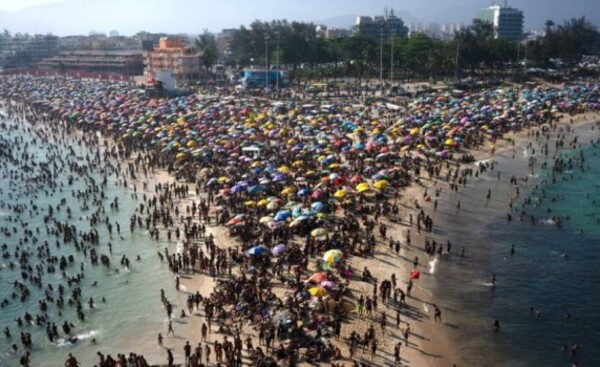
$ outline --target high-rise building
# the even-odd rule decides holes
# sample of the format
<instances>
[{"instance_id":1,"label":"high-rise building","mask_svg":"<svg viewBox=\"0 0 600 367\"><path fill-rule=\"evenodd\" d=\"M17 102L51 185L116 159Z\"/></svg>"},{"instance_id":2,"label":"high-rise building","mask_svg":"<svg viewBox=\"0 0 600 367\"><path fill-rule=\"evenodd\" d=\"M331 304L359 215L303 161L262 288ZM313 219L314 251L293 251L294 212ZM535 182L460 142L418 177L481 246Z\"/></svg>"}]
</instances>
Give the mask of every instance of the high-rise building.
<instances>
[{"instance_id":1,"label":"high-rise building","mask_svg":"<svg viewBox=\"0 0 600 367\"><path fill-rule=\"evenodd\" d=\"M510 7L506 0L503 5L493 5L485 9L480 10L477 15L477 19L491 23L494 28L494 34L496 38L503 38L518 41L522 40L524 36L523 28L524 26L524 15L522 11L515 8Z\"/></svg>"},{"instance_id":2,"label":"high-rise building","mask_svg":"<svg viewBox=\"0 0 600 367\"><path fill-rule=\"evenodd\" d=\"M408 35L408 27L406 27L403 20L397 17L392 12L382 16L358 16L354 27L353 28L353 34L372 39L395 37L406 38Z\"/></svg>"}]
</instances>

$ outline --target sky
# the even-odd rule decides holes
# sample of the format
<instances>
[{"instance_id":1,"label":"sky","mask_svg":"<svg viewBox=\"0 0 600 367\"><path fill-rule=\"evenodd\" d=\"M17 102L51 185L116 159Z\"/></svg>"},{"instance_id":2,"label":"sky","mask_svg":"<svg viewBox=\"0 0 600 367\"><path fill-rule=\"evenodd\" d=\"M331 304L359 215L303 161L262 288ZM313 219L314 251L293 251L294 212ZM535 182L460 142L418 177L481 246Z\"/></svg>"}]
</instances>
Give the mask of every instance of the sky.
<instances>
[{"instance_id":1,"label":"sky","mask_svg":"<svg viewBox=\"0 0 600 367\"><path fill-rule=\"evenodd\" d=\"M396 14L409 23L439 23L462 22L469 25L479 9L489 6L493 0L0 0L0 28L5 28L14 33L52 33L58 35L87 34L91 31L107 33L114 30L124 35L130 35L142 30L156 32L197 34L206 29L212 32L218 32L224 28L234 28L249 24L256 19L264 20L283 19L322 23L332 26L352 26L357 15L382 15L384 7L395 8ZM559 23L568 18L585 16L595 24L600 24L600 0L509 0L509 4L524 11L526 29L543 29L545 20L551 19Z\"/></svg>"}]
</instances>

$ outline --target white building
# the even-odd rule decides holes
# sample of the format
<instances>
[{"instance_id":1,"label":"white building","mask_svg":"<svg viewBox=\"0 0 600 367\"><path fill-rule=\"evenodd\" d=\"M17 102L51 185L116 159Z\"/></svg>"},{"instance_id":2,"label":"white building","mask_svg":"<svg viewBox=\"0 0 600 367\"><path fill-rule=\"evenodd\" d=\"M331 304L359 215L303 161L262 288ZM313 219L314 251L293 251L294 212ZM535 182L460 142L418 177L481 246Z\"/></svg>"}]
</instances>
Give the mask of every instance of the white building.
<instances>
[{"instance_id":1,"label":"white building","mask_svg":"<svg viewBox=\"0 0 600 367\"><path fill-rule=\"evenodd\" d=\"M524 16L522 11L509 6L506 0L503 5L493 5L488 8L480 10L476 18L491 23L494 28L494 33L496 38L504 38L516 41L522 40L524 36L523 30L524 22Z\"/></svg>"}]
</instances>

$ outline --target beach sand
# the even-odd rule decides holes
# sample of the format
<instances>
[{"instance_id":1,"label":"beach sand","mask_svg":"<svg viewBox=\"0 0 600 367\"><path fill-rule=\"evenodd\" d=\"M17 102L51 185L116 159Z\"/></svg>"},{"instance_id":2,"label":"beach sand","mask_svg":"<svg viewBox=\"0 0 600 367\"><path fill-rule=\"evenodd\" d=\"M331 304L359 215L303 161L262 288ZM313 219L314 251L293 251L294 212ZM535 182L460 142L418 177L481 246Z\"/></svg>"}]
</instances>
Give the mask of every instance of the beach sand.
<instances>
[{"instance_id":1,"label":"beach sand","mask_svg":"<svg viewBox=\"0 0 600 367\"><path fill-rule=\"evenodd\" d=\"M388 227L387 238L399 239L403 246L398 256L388 249L387 241L379 237L374 257L350 257L349 264L358 272L367 266L378 281L384 280L395 274L399 284L407 280L413 268L413 260L417 255L420 260L417 270L421 272L421 278L417 280L411 296L407 298L407 307L402 309L401 325L399 330L395 325L396 312L395 306L387 306L379 303L372 317L360 316L355 312L350 318L350 323L343 323L340 340L332 339L333 344L340 348L344 359L337 361L347 365L353 361L349 357L348 345L345 341L353 330L363 335L372 324L379 341L377 357L373 358L368 350L356 352L353 360L381 366L394 364L393 348L402 338L401 329L410 324L411 331L408 346L402 346L402 364L413 366L448 366L464 360L460 350L456 349L447 332L447 328L460 328L451 317L457 310L445 310L444 300L437 297L434 291L436 279L435 267L442 266L445 258L428 257L423 251L423 244L426 237L443 244L452 229L447 226L442 215L435 215L433 208L434 197L431 201L425 201L425 190L431 197L436 189L442 188L439 212L445 211L454 204L447 182L436 178L430 179L423 173L418 184L414 183L402 190L400 199L401 219L399 223L393 222L388 218L379 219ZM182 363L183 347L188 339L193 347L200 341L200 328L204 320L201 310L183 319L174 319L175 337L165 337L164 346L175 350L176 363ZM518 147L528 140L526 130L513 134L507 134L495 144L493 152L489 144L476 151L471 151L476 161L493 160L496 155L516 154L518 159L526 159L513 149L513 144L507 139L512 139ZM204 296L208 296L216 286L216 281L210 276L196 272L193 274L181 273L181 291L193 294L197 291ZM152 196L156 194L153 189L156 184L167 184L175 182L175 178L163 170L158 170L145 178L139 175L137 180L128 182L131 188L135 185L137 193ZM230 238L226 227L216 226L213 218L206 232L214 236L216 245L221 248L238 247L237 239ZM418 212L415 202L435 219L433 234L423 231L419 234L415 225ZM374 284L352 280L348 286L354 298L372 294ZM186 212L186 206L206 195L204 191L198 197L195 193L195 185L179 181L177 185L188 184L190 195L176 203L181 214ZM433 303L439 304L444 316L443 322L433 321ZM222 340L223 335L216 332L215 325L208 339L209 343ZM382 311L387 315L387 326L384 334L378 324ZM597 119L597 115L588 114L575 118L576 123ZM242 330L244 335L252 335L256 340L257 332L244 323ZM280 284L274 283L275 291L279 296L287 292ZM411 246L407 245L406 236L409 229L411 234ZM560 124L570 125L569 117L565 117ZM315 263L311 261L308 272L315 270ZM149 186L147 191L141 190L143 181ZM176 248L177 242L170 243L170 252ZM408 219L411 214L415 220L411 227ZM468 214L461 217L465 222L469 220ZM460 250L455 247L454 257ZM441 170L441 177L445 176L445 170ZM161 227L161 237L166 234ZM185 308L184 304L175 309Z\"/></svg>"},{"instance_id":2,"label":"beach sand","mask_svg":"<svg viewBox=\"0 0 600 367\"><path fill-rule=\"evenodd\" d=\"M392 274L396 275L399 285L406 281L413 268L413 258L418 255L420 263L417 269L421 274L421 278L415 282L411 297L407 297L407 307L402 310L400 329L395 327L396 314L395 306L378 305L372 317L360 316L355 312L349 323L343 324L340 341L332 338L333 343L341 349L344 358L336 362L347 364L357 361L380 366L394 364L394 346L403 339L401 330L409 324L411 331L408 346L403 345L401 351L402 365L439 367L453 365L463 366L468 359L449 337L449 329L453 336L460 335L460 327L453 318L461 310L445 309L444 302L434 292L436 279L435 268L442 265L449 255L444 251L444 258L430 257L422 250L425 238L434 239L443 245L452 231L445 223L444 215L436 215L433 209L433 201L424 201L424 191L432 196L435 189L441 189L439 212L449 212L454 203L447 182L436 178L430 179L423 173L419 184L414 183L402 190L399 201L402 217L400 223L393 222L388 218L379 219L388 227L387 237L402 241L401 252L397 255L388 249L387 242L379 238L375 256L366 258L354 257L348 262L354 269L359 270L366 266L377 280L389 279ZM528 142L527 130L506 134L494 144L495 150L490 142L477 150L464 151L473 155L476 162L493 161L496 156L513 154L518 159L526 160L516 148ZM177 338L165 338L164 346L175 350L176 360L182 362L181 353L187 339L194 346L200 339L200 328L204 320L201 311L196 311L193 317L189 317L181 331L175 325ZM363 335L372 324L375 328L378 342L378 352L376 358L372 358L369 350L359 350L351 360L346 340L353 330ZM205 297L212 292L216 284L212 277L206 274L181 275L182 290L190 294L198 292ZM177 204L181 213L185 213L185 207L207 195L203 191L199 197L194 194L195 185L177 181L164 170L160 170L147 180L149 189L158 183L166 184L175 182L188 185L191 194ZM207 228L207 234L213 234L218 248L238 247L237 239L230 238L226 227L214 225L214 221ZM409 225L409 216L417 217L419 210L415 206L415 202L434 218L434 232L430 233L423 231L419 234L414 223ZM373 288L371 283L351 281L349 288L355 297L371 295ZM574 117L564 116L557 125L568 126L572 118L576 126L599 118L597 114L588 113ZM444 316L444 322L436 322L433 318L433 303L439 304ZM258 331L245 324L242 328L244 336L249 334L256 340ZM209 343L222 340L223 335L215 332L215 326L208 338ZM383 311L387 316L387 326L384 334L378 324ZM287 293L281 284L275 284L275 292L279 295ZM410 229L412 245L406 245L406 234ZM460 248L454 247L453 257L458 258ZM462 220L469 221L469 213L461 213ZM474 190L469 186L482 184L477 182L469 185L466 190ZM309 271L317 269L312 261ZM461 165L475 168L475 163ZM465 266L476 259L465 260ZM138 190L142 183L137 180ZM446 175L444 169L440 176ZM147 194L154 194L151 189Z\"/></svg>"}]
</instances>

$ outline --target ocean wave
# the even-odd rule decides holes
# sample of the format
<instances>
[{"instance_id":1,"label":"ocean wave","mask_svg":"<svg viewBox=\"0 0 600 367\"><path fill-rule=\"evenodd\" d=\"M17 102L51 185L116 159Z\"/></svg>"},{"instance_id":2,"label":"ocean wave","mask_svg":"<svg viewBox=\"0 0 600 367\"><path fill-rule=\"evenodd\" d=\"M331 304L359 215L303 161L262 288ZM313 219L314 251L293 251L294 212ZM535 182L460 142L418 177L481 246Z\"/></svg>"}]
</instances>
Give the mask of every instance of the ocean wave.
<instances>
[{"instance_id":1,"label":"ocean wave","mask_svg":"<svg viewBox=\"0 0 600 367\"><path fill-rule=\"evenodd\" d=\"M66 339L58 339L57 344L58 347L69 347L75 345L81 341L91 339L100 334L98 333L101 333L97 330L92 330L90 331L85 333L79 334L73 337Z\"/></svg>"}]
</instances>

